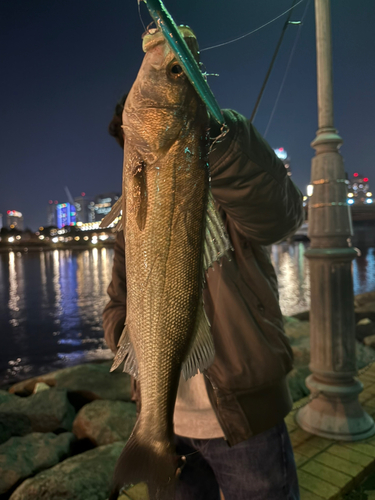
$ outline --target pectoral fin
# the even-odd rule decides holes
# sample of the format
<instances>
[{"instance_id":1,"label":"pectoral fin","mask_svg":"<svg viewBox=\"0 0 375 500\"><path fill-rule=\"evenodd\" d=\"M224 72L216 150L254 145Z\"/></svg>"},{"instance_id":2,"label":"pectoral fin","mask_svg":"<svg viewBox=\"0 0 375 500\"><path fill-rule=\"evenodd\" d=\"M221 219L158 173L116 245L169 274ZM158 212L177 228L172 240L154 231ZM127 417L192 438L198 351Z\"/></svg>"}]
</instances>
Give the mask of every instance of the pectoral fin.
<instances>
[{"instance_id":1,"label":"pectoral fin","mask_svg":"<svg viewBox=\"0 0 375 500\"><path fill-rule=\"evenodd\" d=\"M119 198L113 206L111 210L102 220L99 226L101 228L106 228L112 224L115 220L116 218L120 216L120 213L122 209L122 196L119 197ZM120 231L122 228L122 220L120 220L116 226L115 225L114 231Z\"/></svg>"},{"instance_id":2,"label":"pectoral fin","mask_svg":"<svg viewBox=\"0 0 375 500\"><path fill-rule=\"evenodd\" d=\"M129 337L128 328L126 324L118 343L118 350L115 356L114 361L110 370L111 372L118 368L124 360L124 366L123 371L128 373L137 379L138 377L138 367L134 349Z\"/></svg>"}]
</instances>

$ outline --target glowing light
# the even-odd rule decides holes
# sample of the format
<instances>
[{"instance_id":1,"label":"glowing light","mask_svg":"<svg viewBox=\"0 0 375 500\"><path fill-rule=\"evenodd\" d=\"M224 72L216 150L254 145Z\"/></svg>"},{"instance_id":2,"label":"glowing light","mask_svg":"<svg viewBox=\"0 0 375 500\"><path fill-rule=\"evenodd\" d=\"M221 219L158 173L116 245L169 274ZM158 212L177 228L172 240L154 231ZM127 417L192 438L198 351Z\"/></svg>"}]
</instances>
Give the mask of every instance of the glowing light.
<instances>
[{"instance_id":1,"label":"glowing light","mask_svg":"<svg viewBox=\"0 0 375 500\"><path fill-rule=\"evenodd\" d=\"M79 241L80 239L79 235L78 237L77 235L74 239L76 240L74 241Z\"/></svg>"},{"instance_id":2,"label":"glowing light","mask_svg":"<svg viewBox=\"0 0 375 500\"><path fill-rule=\"evenodd\" d=\"M364 180L363 181L367 183L368 182L368 178L366 177L362 179Z\"/></svg>"},{"instance_id":3,"label":"glowing light","mask_svg":"<svg viewBox=\"0 0 375 500\"><path fill-rule=\"evenodd\" d=\"M50 204L53 204L53 201L51 200L50 199L48 203Z\"/></svg>"},{"instance_id":4,"label":"glowing light","mask_svg":"<svg viewBox=\"0 0 375 500\"><path fill-rule=\"evenodd\" d=\"M309 198L307 196L303 196L303 201L305 201Z\"/></svg>"},{"instance_id":5,"label":"glowing light","mask_svg":"<svg viewBox=\"0 0 375 500\"><path fill-rule=\"evenodd\" d=\"M354 204L354 200L353 199L349 199L348 198L347 203L351 205L352 204Z\"/></svg>"},{"instance_id":6,"label":"glowing light","mask_svg":"<svg viewBox=\"0 0 375 500\"><path fill-rule=\"evenodd\" d=\"M52 242L55 243L56 243L60 240L59 239L58 237L54 237L53 239L52 237Z\"/></svg>"},{"instance_id":7,"label":"glowing light","mask_svg":"<svg viewBox=\"0 0 375 500\"><path fill-rule=\"evenodd\" d=\"M352 198L354 196L353 193L349 193L346 195L350 198Z\"/></svg>"},{"instance_id":8,"label":"glowing light","mask_svg":"<svg viewBox=\"0 0 375 500\"><path fill-rule=\"evenodd\" d=\"M307 196L311 197L313 193L314 186L311 184L307 186Z\"/></svg>"},{"instance_id":9,"label":"glowing light","mask_svg":"<svg viewBox=\"0 0 375 500\"><path fill-rule=\"evenodd\" d=\"M370 204L373 203L373 199L372 198L368 198L366 201L366 203Z\"/></svg>"},{"instance_id":10,"label":"glowing light","mask_svg":"<svg viewBox=\"0 0 375 500\"><path fill-rule=\"evenodd\" d=\"M372 196L372 192L367 192L366 195L367 197L371 197Z\"/></svg>"},{"instance_id":11,"label":"glowing light","mask_svg":"<svg viewBox=\"0 0 375 500\"><path fill-rule=\"evenodd\" d=\"M88 236L84 236L83 238L86 242L89 238Z\"/></svg>"},{"instance_id":12,"label":"glowing light","mask_svg":"<svg viewBox=\"0 0 375 500\"><path fill-rule=\"evenodd\" d=\"M81 195L83 198L85 196L85 192L82 192Z\"/></svg>"},{"instance_id":13,"label":"glowing light","mask_svg":"<svg viewBox=\"0 0 375 500\"><path fill-rule=\"evenodd\" d=\"M278 158L282 159L280 160L285 160L288 156L286 150L283 148L277 148L279 149L274 149L274 151Z\"/></svg>"},{"instance_id":14,"label":"glowing light","mask_svg":"<svg viewBox=\"0 0 375 500\"><path fill-rule=\"evenodd\" d=\"M359 174L358 173L354 173L353 175L354 177L358 177Z\"/></svg>"},{"instance_id":15,"label":"glowing light","mask_svg":"<svg viewBox=\"0 0 375 500\"><path fill-rule=\"evenodd\" d=\"M40 235L39 238L41 240L43 240L45 238L44 235Z\"/></svg>"},{"instance_id":16,"label":"glowing light","mask_svg":"<svg viewBox=\"0 0 375 500\"><path fill-rule=\"evenodd\" d=\"M9 237L8 240L9 244L10 243L14 242L14 237Z\"/></svg>"},{"instance_id":17,"label":"glowing light","mask_svg":"<svg viewBox=\"0 0 375 500\"><path fill-rule=\"evenodd\" d=\"M16 237L17 240L20 240L21 238L20 234L19 236L18 234Z\"/></svg>"},{"instance_id":18,"label":"glowing light","mask_svg":"<svg viewBox=\"0 0 375 500\"><path fill-rule=\"evenodd\" d=\"M43 231L44 229L44 228L42 225L40 228L39 226L39 231Z\"/></svg>"},{"instance_id":19,"label":"glowing light","mask_svg":"<svg viewBox=\"0 0 375 500\"><path fill-rule=\"evenodd\" d=\"M101 241L104 241L108 239L108 235L100 235L99 238Z\"/></svg>"}]
</instances>

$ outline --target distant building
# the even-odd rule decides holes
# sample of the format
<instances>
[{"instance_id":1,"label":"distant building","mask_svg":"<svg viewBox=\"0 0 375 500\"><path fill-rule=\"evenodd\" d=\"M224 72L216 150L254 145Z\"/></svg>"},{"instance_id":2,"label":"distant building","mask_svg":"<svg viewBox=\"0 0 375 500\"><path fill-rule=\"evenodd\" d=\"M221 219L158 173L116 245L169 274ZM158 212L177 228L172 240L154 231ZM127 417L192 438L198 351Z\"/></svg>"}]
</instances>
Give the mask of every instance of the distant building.
<instances>
[{"instance_id":1,"label":"distant building","mask_svg":"<svg viewBox=\"0 0 375 500\"><path fill-rule=\"evenodd\" d=\"M85 193L81 193L81 196L74 198L74 203L76 208L77 218L77 222L82 222L83 224L95 222L95 203L93 199L94 198L86 197Z\"/></svg>"},{"instance_id":2,"label":"distant building","mask_svg":"<svg viewBox=\"0 0 375 500\"><path fill-rule=\"evenodd\" d=\"M289 176L293 175L292 174L290 166L290 156L289 158L287 151L283 148L281 147L277 149L274 149L275 154L277 155L279 159L281 159L284 165L287 170L287 175Z\"/></svg>"},{"instance_id":3,"label":"distant building","mask_svg":"<svg viewBox=\"0 0 375 500\"><path fill-rule=\"evenodd\" d=\"M53 203L53 200L49 200L47 207L47 227L50 226L57 226L57 209L56 207L58 203L56 199Z\"/></svg>"},{"instance_id":4,"label":"distant building","mask_svg":"<svg viewBox=\"0 0 375 500\"><path fill-rule=\"evenodd\" d=\"M348 195L347 193L348 200L348 204L353 205L367 205L373 203L373 195L370 189L369 182L368 178L358 173L354 173L352 178L348 184Z\"/></svg>"},{"instance_id":5,"label":"distant building","mask_svg":"<svg viewBox=\"0 0 375 500\"><path fill-rule=\"evenodd\" d=\"M24 221L22 213L14 210L8 210L7 213L7 225L10 229L14 229L15 228L22 231L24 230Z\"/></svg>"},{"instance_id":6,"label":"distant building","mask_svg":"<svg viewBox=\"0 0 375 500\"><path fill-rule=\"evenodd\" d=\"M109 213L112 207L120 197L120 193L111 192L105 194L99 195L95 197L95 203L94 207L95 211L95 221L101 221L105 215Z\"/></svg>"},{"instance_id":7,"label":"distant building","mask_svg":"<svg viewBox=\"0 0 375 500\"><path fill-rule=\"evenodd\" d=\"M76 226L76 211L75 206L69 203L63 203L57 205L57 227L60 229L65 226Z\"/></svg>"}]
</instances>

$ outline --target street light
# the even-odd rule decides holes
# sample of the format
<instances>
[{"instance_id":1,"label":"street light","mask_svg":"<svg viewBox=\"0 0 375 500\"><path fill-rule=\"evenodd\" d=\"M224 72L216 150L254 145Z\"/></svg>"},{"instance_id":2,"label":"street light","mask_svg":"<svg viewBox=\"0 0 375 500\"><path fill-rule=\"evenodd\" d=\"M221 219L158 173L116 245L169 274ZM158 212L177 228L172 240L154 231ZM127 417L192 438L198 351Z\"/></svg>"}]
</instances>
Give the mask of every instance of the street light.
<instances>
[{"instance_id":1,"label":"street light","mask_svg":"<svg viewBox=\"0 0 375 500\"><path fill-rule=\"evenodd\" d=\"M296 421L300 427L313 434L329 438L348 441L364 439L375 433L374 420L362 409L357 397L363 388L362 384L356 377L357 373L355 349L355 323L353 286L351 270L352 261L358 253L351 246L352 225L348 202L353 200L347 197L347 182L342 158L338 151L342 141L333 125L332 52L331 47L330 0L315 0L318 88L318 114L319 128L312 144L317 154L312 160L311 183L314 187L309 206L309 236L312 244L305 254L309 260L311 281L310 333L311 347L310 369L312 373L306 380L306 384L315 398L296 413Z\"/></svg>"}]
</instances>

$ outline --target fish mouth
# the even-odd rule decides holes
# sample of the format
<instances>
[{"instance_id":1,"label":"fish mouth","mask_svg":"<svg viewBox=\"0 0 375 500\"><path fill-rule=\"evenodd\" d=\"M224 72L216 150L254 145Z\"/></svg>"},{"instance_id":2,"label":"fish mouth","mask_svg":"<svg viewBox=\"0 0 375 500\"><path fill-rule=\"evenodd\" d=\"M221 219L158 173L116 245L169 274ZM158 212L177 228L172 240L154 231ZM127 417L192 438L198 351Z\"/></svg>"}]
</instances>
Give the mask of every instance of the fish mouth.
<instances>
[{"instance_id":1,"label":"fish mouth","mask_svg":"<svg viewBox=\"0 0 375 500\"><path fill-rule=\"evenodd\" d=\"M157 45L162 43L166 43L166 41L162 31L158 28L154 28L149 30L143 35L142 46L143 52L147 52L151 49ZM199 60L199 48L196 36L192 29L189 26L181 25L177 27L184 38L194 56L197 61Z\"/></svg>"}]
</instances>

